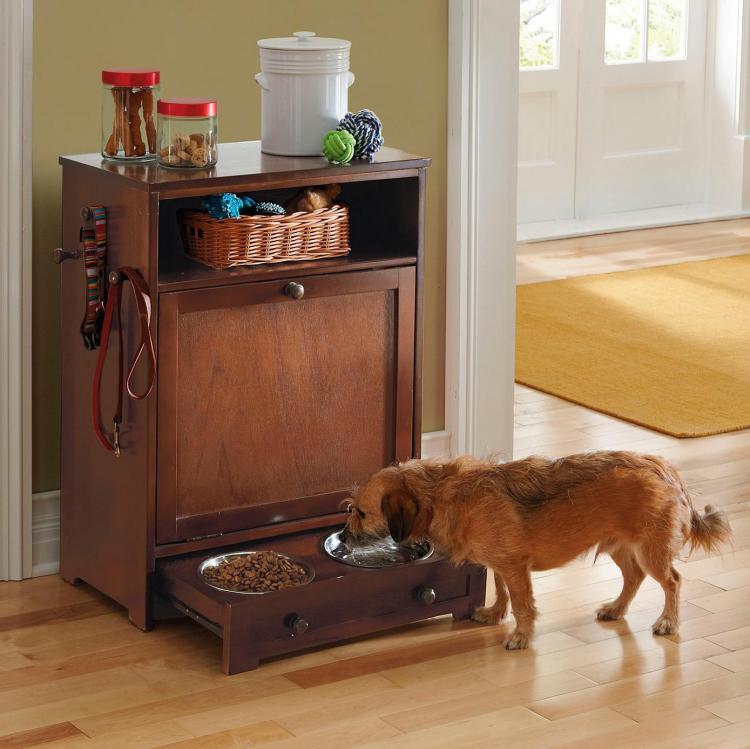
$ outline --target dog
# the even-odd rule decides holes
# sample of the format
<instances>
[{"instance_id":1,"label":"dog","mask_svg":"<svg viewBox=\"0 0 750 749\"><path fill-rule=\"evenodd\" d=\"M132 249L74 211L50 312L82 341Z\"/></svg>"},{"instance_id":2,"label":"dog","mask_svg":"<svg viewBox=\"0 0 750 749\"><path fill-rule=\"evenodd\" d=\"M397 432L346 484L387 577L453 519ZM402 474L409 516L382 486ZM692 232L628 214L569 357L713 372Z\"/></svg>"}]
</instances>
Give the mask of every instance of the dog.
<instances>
[{"instance_id":1,"label":"dog","mask_svg":"<svg viewBox=\"0 0 750 749\"><path fill-rule=\"evenodd\" d=\"M679 626L679 598L681 579L672 562L686 543L710 553L731 539L731 529L725 513L708 504L703 515L694 509L686 485L675 468L662 458L628 452L605 451L573 455L555 460L535 457L500 464L466 456L451 460L414 460L382 469L352 494L344 536L360 542L390 536L399 544L429 539L456 563L471 562L493 571L497 598L494 604L475 609L473 620L495 625L506 616L509 599L517 626L504 646L511 651L528 647L537 617L530 572L560 567L591 550L608 553L622 571L623 590L615 600L601 606L595 614L601 621L622 619L647 573L659 582L665 594L665 607L651 629L658 635L676 634Z\"/></svg>"}]
</instances>

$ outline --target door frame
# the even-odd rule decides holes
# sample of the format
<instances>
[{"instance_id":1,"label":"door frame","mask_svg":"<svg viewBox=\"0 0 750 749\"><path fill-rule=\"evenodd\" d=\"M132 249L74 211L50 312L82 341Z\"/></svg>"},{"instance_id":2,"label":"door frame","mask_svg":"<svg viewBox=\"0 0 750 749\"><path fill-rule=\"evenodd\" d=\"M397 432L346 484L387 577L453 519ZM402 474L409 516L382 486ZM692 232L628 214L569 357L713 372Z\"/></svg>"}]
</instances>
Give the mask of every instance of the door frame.
<instances>
[{"instance_id":1,"label":"door frame","mask_svg":"<svg viewBox=\"0 0 750 749\"><path fill-rule=\"evenodd\" d=\"M32 17L32 0L13 0L0 6L0 45L7 53L0 56L0 101L6 114L0 121L0 135L7 157L0 160L0 251L0 580L28 578L32 572L31 401L31 139L32 114L31 105Z\"/></svg>"},{"instance_id":2,"label":"door frame","mask_svg":"<svg viewBox=\"0 0 750 749\"><path fill-rule=\"evenodd\" d=\"M490 0L449 0L448 162L446 296L445 430L450 433L451 453L496 454L505 458L512 458L515 321L515 270L517 166L519 3Z\"/></svg>"}]
</instances>

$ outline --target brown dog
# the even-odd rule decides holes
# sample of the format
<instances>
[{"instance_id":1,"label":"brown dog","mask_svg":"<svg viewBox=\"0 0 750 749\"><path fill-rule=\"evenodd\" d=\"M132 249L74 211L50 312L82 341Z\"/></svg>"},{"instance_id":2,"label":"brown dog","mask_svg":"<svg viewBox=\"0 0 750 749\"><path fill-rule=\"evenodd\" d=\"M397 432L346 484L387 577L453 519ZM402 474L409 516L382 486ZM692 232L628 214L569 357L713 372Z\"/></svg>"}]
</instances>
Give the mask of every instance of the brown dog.
<instances>
[{"instance_id":1,"label":"brown dog","mask_svg":"<svg viewBox=\"0 0 750 749\"><path fill-rule=\"evenodd\" d=\"M494 625L505 617L509 596L516 622L515 630L505 645L507 649L525 649L532 635L536 615L530 572L562 566L593 548L608 553L623 572L623 588L618 598L597 610L598 619L621 619L647 573L660 582L665 594L665 608L653 626L655 635L678 632L680 576L671 564L686 542L710 552L732 535L725 513L708 505L703 516L693 509L687 488L675 468L661 458L625 452L598 452L551 460L537 457L501 464L465 457L452 460L414 460L379 471L353 494L345 533L356 539L381 538L389 533L398 542L428 538L449 554L455 563L470 561L493 570L498 599L493 606L476 609L474 620Z\"/></svg>"}]
</instances>

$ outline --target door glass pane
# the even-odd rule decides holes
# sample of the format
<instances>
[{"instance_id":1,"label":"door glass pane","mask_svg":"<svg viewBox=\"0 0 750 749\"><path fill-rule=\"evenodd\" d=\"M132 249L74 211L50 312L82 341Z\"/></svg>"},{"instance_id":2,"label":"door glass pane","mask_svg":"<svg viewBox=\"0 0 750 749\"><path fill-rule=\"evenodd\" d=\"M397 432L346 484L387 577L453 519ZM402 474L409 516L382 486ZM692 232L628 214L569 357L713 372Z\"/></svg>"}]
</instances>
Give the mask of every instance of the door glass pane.
<instances>
[{"instance_id":1,"label":"door glass pane","mask_svg":"<svg viewBox=\"0 0 750 749\"><path fill-rule=\"evenodd\" d=\"M685 0L649 0L648 41L648 60L657 60L679 59L685 57L685 30L686 4Z\"/></svg>"},{"instance_id":2,"label":"door glass pane","mask_svg":"<svg viewBox=\"0 0 750 749\"><path fill-rule=\"evenodd\" d=\"M559 30L559 0L520 0L520 39L519 64L521 69L558 68Z\"/></svg>"},{"instance_id":3,"label":"door glass pane","mask_svg":"<svg viewBox=\"0 0 750 749\"><path fill-rule=\"evenodd\" d=\"M643 60L641 40L645 0L606 0L605 43L605 63L612 64L639 62Z\"/></svg>"}]
</instances>

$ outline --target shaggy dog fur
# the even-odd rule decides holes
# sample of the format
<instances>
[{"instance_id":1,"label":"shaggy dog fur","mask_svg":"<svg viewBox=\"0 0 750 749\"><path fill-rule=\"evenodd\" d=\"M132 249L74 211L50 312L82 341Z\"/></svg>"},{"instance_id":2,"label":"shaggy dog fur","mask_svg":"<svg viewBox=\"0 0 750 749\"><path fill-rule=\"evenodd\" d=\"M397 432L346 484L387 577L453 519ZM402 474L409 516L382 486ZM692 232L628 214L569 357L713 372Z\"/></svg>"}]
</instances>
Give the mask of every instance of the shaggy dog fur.
<instances>
[{"instance_id":1,"label":"shaggy dog fur","mask_svg":"<svg viewBox=\"0 0 750 749\"><path fill-rule=\"evenodd\" d=\"M465 457L452 460L414 460L379 471L353 494L345 534L356 539L381 538L389 533L398 543L427 538L448 553L455 563L469 561L486 567L494 573L497 599L494 605L475 609L474 620L494 625L506 616L509 598L517 626L505 645L509 649L525 648L532 636L536 616L530 572L559 567L596 547L598 553L607 552L623 572L623 588L618 598L597 610L598 619L622 618L647 573L657 580L665 592L665 608L652 627L655 634L672 634L678 631L680 577L672 562L686 543L710 552L732 537L726 514L708 504L703 515L694 509L685 484L674 467L661 458L627 452L595 452L553 460L537 457L501 464Z\"/></svg>"}]
</instances>

